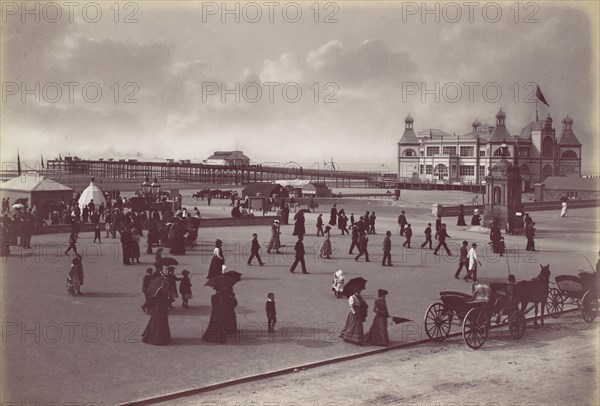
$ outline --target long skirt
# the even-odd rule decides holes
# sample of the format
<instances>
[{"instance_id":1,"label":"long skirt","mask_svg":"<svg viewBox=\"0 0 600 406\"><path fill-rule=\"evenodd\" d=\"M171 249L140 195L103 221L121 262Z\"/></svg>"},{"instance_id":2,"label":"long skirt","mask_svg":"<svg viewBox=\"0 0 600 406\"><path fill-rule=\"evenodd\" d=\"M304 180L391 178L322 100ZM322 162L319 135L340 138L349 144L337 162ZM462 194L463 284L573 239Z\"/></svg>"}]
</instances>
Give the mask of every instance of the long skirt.
<instances>
[{"instance_id":1,"label":"long skirt","mask_svg":"<svg viewBox=\"0 0 600 406\"><path fill-rule=\"evenodd\" d=\"M224 343L226 342L226 320L224 316L224 312L220 309L213 309L211 313L210 320L206 329L202 336L202 340L207 342Z\"/></svg>"},{"instance_id":2,"label":"long skirt","mask_svg":"<svg viewBox=\"0 0 600 406\"><path fill-rule=\"evenodd\" d=\"M345 341L353 343L362 345L364 341L363 320L359 318L355 313L349 312L345 326L341 332L340 337Z\"/></svg>"},{"instance_id":3,"label":"long skirt","mask_svg":"<svg viewBox=\"0 0 600 406\"><path fill-rule=\"evenodd\" d=\"M207 278L208 279L213 278L211 277L216 276L222 274L222 266L225 262L218 257L218 256L214 255L211 261L209 268L209 272Z\"/></svg>"},{"instance_id":4,"label":"long skirt","mask_svg":"<svg viewBox=\"0 0 600 406\"><path fill-rule=\"evenodd\" d=\"M136 241L134 241L130 243L130 258L139 258L140 256L140 250L139 243Z\"/></svg>"},{"instance_id":5,"label":"long skirt","mask_svg":"<svg viewBox=\"0 0 600 406\"><path fill-rule=\"evenodd\" d=\"M320 250L320 256L322 257L331 256L332 254L332 248L330 240L325 240Z\"/></svg>"},{"instance_id":6,"label":"long skirt","mask_svg":"<svg viewBox=\"0 0 600 406\"><path fill-rule=\"evenodd\" d=\"M170 343L171 337L168 319L168 312L163 309L153 309L151 315L150 319L142 335L142 340L144 343L156 345L166 345Z\"/></svg>"},{"instance_id":7,"label":"long skirt","mask_svg":"<svg viewBox=\"0 0 600 406\"><path fill-rule=\"evenodd\" d=\"M269 251L272 250L279 250L280 246L281 246L280 241L279 235L275 236L272 236L270 240L267 248Z\"/></svg>"},{"instance_id":8,"label":"long skirt","mask_svg":"<svg viewBox=\"0 0 600 406\"><path fill-rule=\"evenodd\" d=\"M374 319L369 331L365 337L365 341L373 345L388 346L390 342L388 333L387 324L388 318L384 316L377 314Z\"/></svg>"}]
</instances>

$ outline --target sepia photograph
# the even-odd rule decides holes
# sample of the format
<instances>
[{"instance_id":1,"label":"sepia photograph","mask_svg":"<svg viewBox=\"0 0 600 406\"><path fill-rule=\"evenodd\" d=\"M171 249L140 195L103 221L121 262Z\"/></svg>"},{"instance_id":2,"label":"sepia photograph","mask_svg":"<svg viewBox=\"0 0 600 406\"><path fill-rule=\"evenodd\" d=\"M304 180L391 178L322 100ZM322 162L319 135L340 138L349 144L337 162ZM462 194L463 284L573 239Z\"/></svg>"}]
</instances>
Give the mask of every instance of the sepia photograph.
<instances>
[{"instance_id":1,"label":"sepia photograph","mask_svg":"<svg viewBox=\"0 0 600 406\"><path fill-rule=\"evenodd\" d=\"M600 249L600 3L593 1L222 0L0 1L0 197L0 406L111 406L115 405L290 406L400 405L405 406L592 406L600 404L600 335L598 312Z\"/></svg>"}]
</instances>

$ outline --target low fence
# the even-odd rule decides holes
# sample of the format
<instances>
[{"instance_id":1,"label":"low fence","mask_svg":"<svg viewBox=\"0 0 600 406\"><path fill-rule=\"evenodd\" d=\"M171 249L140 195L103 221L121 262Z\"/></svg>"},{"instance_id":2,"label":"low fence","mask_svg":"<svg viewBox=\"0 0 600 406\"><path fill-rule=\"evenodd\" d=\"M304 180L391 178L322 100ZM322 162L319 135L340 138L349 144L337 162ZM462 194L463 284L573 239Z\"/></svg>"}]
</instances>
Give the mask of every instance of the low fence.
<instances>
[{"instance_id":1,"label":"low fence","mask_svg":"<svg viewBox=\"0 0 600 406\"><path fill-rule=\"evenodd\" d=\"M525 212L552 210L560 210L561 206L561 201L555 201L551 202L527 202L521 203ZM458 216L460 210L460 206L445 206L438 204L432 208L433 215L441 214L444 217L449 217ZM569 209L580 208L600 207L600 199L591 199L589 200L569 200L567 203ZM472 215L475 208L479 209L479 213L483 214L485 205L463 205L464 215L468 216Z\"/></svg>"},{"instance_id":2,"label":"low fence","mask_svg":"<svg viewBox=\"0 0 600 406\"><path fill-rule=\"evenodd\" d=\"M227 218L202 218L199 223L199 228L220 227L247 226L266 225L272 224L274 220L281 220L280 216L274 215L266 215L264 216L255 214L255 217L235 218L231 217ZM41 231L35 232L36 235L44 234L71 233L71 224L58 224L56 225L47 225L43 227ZM93 232L95 229L95 224L91 223L80 223L79 232ZM103 237L105 234L105 227L104 223L100 223Z\"/></svg>"}]
</instances>

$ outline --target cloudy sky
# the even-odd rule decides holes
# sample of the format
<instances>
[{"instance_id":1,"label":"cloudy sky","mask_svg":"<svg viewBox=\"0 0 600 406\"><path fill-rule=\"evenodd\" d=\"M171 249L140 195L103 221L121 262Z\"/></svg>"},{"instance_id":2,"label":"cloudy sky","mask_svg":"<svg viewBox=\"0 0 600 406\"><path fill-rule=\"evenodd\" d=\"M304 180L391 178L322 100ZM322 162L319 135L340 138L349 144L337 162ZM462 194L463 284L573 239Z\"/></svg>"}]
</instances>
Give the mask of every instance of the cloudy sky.
<instances>
[{"instance_id":1,"label":"cloudy sky","mask_svg":"<svg viewBox=\"0 0 600 406\"><path fill-rule=\"evenodd\" d=\"M230 2L226 11L222 2L119 2L95 2L38 4L32 13L25 13L20 2L2 2L2 89L1 150L3 162L14 160L18 148L23 159L38 160L41 153L47 159L70 154L86 158L107 157L205 159L215 150L241 149L255 162L321 162L332 159L349 169L353 165L393 165L407 114L414 116L416 131L433 128L459 134L468 133L473 119L492 124L500 107L507 113L507 127L513 135L535 118L535 83L539 84L551 108L539 104L540 117L550 113L560 134L560 121L568 114L575 120L574 131L585 146L584 165L596 165L597 138L597 50L598 6L592 2L560 4L541 2L521 3L517 10L513 2L480 3L471 10L462 3L428 3L429 15L420 2Z\"/></svg>"}]
</instances>

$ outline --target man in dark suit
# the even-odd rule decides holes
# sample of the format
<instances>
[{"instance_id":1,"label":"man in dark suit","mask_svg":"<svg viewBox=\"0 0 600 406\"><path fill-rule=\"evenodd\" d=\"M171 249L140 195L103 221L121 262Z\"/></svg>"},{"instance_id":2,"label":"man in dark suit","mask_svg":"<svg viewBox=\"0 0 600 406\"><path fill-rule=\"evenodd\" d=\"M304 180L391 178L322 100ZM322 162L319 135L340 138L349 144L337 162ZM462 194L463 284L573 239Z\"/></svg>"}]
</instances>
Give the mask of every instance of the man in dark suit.
<instances>
[{"instance_id":1,"label":"man in dark suit","mask_svg":"<svg viewBox=\"0 0 600 406\"><path fill-rule=\"evenodd\" d=\"M383 251L384 253L382 261L382 266L392 266L391 259L391 232L387 230L383 243Z\"/></svg>"},{"instance_id":2,"label":"man in dark suit","mask_svg":"<svg viewBox=\"0 0 600 406\"><path fill-rule=\"evenodd\" d=\"M425 241L421 246L421 248L425 248L425 245L429 244L429 249L432 249L432 236L431 223L428 223L428 224L424 232L425 236Z\"/></svg>"},{"instance_id":3,"label":"man in dark suit","mask_svg":"<svg viewBox=\"0 0 600 406\"><path fill-rule=\"evenodd\" d=\"M358 225L354 225L353 227L352 225L351 236L351 245L349 250L349 254L354 255L353 250L356 246L357 249L359 246L359 239L360 233Z\"/></svg>"},{"instance_id":4,"label":"man in dark suit","mask_svg":"<svg viewBox=\"0 0 600 406\"><path fill-rule=\"evenodd\" d=\"M468 243L467 241L463 241L463 245L460 249L460 256L459 265L457 270L455 274L455 278L459 280L459 275L463 267L468 271L469 270L468 249Z\"/></svg>"},{"instance_id":5,"label":"man in dark suit","mask_svg":"<svg viewBox=\"0 0 600 406\"><path fill-rule=\"evenodd\" d=\"M446 238L452 238L447 234L446 229L446 224L442 223L440 229L438 233L438 244L435 250L434 251L434 255L438 255L437 253L442 246L445 250L448 256L452 256L451 252L448 247L446 243Z\"/></svg>"},{"instance_id":6,"label":"man in dark suit","mask_svg":"<svg viewBox=\"0 0 600 406\"><path fill-rule=\"evenodd\" d=\"M403 244L403 247L410 248L412 247L410 246L412 234L412 229L410 224L407 224L406 227L405 231L404 229L404 234L406 238L406 240Z\"/></svg>"},{"instance_id":7,"label":"man in dark suit","mask_svg":"<svg viewBox=\"0 0 600 406\"><path fill-rule=\"evenodd\" d=\"M436 240L438 239L440 230L442 226L442 218L439 214L436 220L436 226L435 224L436 233L434 237Z\"/></svg>"},{"instance_id":8,"label":"man in dark suit","mask_svg":"<svg viewBox=\"0 0 600 406\"><path fill-rule=\"evenodd\" d=\"M405 213L404 209L401 214L398 218L398 223L400 227L400 235L403 236L407 222L405 214Z\"/></svg>"},{"instance_id":9,"label":"man in dark suit","mask_svg":"<svg viewBox=\"0 0 600 406\"><path fill-rule=\"evenodd\" d=\"M261 258L259 252L261 248L257 238L257 234L253 232L253 238L251 244L251 255L247 261L247 265L252 265L251 263L254 257L256 257L260 265L261 266L265 265Z\"/></svg>"},{"instance_id":10,"label":"man in dark suit","mask_svg":"<svg viewBox=\"0 0 600 406\"><path fill-rule=\"evenodd\" d=\"M302 273L307 274L304 256L305 254L305 249L303 243L303 236L298 234L298 239L295 245L295 260L290 269L290 273L294 273L297 265L300 263L302 268Z\"/></svg>"}]
</instances>

